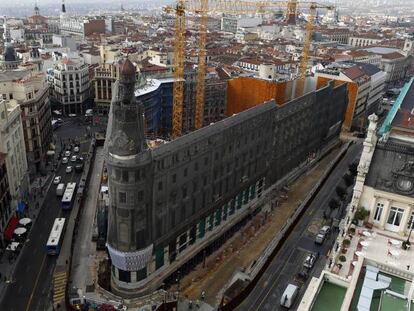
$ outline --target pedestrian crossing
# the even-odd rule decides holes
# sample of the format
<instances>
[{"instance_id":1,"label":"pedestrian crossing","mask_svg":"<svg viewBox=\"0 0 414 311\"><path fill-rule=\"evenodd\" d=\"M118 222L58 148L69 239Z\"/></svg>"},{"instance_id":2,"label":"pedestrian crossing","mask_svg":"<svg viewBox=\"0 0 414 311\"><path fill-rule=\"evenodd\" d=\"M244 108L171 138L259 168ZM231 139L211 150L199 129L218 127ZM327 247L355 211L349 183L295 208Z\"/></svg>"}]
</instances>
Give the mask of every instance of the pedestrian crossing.
<instances>
[{"instance_id":1,"label":"pedestrian crossing","mask_svg":"<svg viewBox=\"0 0 414 311\"><path fill-rule=\"evenodd\" d=\"M56 272L58 273L54 273L53 280L53 304L55 305L64 301L67 279L67 273L65 272Z\"/></svg>"}]
</instances>

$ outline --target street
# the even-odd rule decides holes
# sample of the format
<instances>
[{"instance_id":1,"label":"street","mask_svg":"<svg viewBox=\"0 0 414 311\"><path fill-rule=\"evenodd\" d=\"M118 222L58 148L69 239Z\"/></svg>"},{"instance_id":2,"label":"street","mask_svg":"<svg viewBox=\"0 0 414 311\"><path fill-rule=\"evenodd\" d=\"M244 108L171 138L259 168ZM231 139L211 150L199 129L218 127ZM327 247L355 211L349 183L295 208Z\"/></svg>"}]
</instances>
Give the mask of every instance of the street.
<instances>
[{"instance_id":1,"label":"street","mask_svg":"<svg viewBox=\"0 0 414 311\"><path fill-rule=\"evenodd\" d=\"M323 219L323 212L326 208L331 198L335 196L335 187L343 182L342 177L347 171L349 164L355 161L362 149L362 144L358 143L352 145L334 170L330 175L311 203L307 210L285 242L279 252L274 258L254 289L238 308L237 310L285 310L280 305L280 299L284 290L289 283L299 284L294 278L296 274L300 271L304 258L308 252L315 252L321 254L307 281L301 288L294 305L291 309L295 310L303 295L307 284L310 280L312 275L319 276L325 264L325 256L331 247L336 236L335 234L330 234L329 238L320 246L314 243L315 236L322 225Z\"/></svg>"},{"instance_id":2,"label":"street","mask_svg":"<svg viewBox=\"0 0 414 311\"><path fill-rule=\"evenodd\" d=\"M2 295L3 299L0 303L0 310L14 311L29 310L35 310L42 311L47 310L51 304L50 301L53 269L55 265L57 257L47 256L45 247L48 237L55 218L60 217L68 217L71 211L62 211L60 204L62 198L56 196L56 186L52 183L54 176L62 176L62 183L74 182L79 183L81 174L74 171L68 174L64 171L70 163L59 165L58 169L53 173L46 186L47 191L43 205L31 229L27 240L17 260L12 279ZM57 147L60 149L60 139L75 139L81 141L80 155L88 150L90 140L82 138L86 132L86 126L82 125L73 126L73 121L71 120L53 132L54 133Z\"/></svg>"}]
</instances>

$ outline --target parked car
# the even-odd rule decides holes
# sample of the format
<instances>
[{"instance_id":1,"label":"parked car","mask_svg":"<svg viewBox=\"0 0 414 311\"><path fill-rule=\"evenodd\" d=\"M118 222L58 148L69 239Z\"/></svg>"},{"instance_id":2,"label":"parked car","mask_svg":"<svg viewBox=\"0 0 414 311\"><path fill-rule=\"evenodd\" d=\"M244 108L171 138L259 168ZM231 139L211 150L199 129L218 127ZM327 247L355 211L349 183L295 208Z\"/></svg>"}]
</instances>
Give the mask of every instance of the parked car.
<instances>
[{"instance_id":1,"label":"parked car","mask_svg":"<svg viewBox=\"0 0 414 311\"><path fill-rule=\"evenodd\" d=\"M77 115L72 113L73 114L68 114L69 117L77 117Z\"/></svg>"},{"instance_id":2,"label":"parked car","mask_svg":"<svg viewBox=\"0 0 414 311\"><path fill-rule=\"evenodd\" d=\"M76 162L77 160L77 156L75 155L74 154L71 158L71 162Z\"/></svg>"},{"instance_id":3,"label":"parked car","mask_svg":"<svg viewBox=\"0 0 414 311\"><path fill-rule=\"evenodd\" d=\"M63 157L62 160L62 164L67 164L68 162L68 157Z\"/></svg>"},{"instance_id":4,"label":"parked car","mask_svg":"<svg viewBox=\"0 0 414 311\"><path fill-rule=\"evenodd\" d=\"M83 171L83 167L84 165L83 163L79 163L75 165L75 171L79 173Z\"/></svg>"},{"instance_id":5,"label":"parked car","mask_svg":"<svg viewBox=\"0 0 414 311\"><path fill-rule=\"evenodd\" d=\"M77 153L81 150L80 149L79 146L75 146L74 148L74 152Z\"/></svg>"},{"instance_id":6,"label":"parked car","mask_svg":"<svg viewBox=\"0 0 414 311\"><path fill-rule=\"evenodd\" d=\"M318 255L314 253L309 253L306 257L303 263L303 266L306 268L311 269L314 265L318 257Z\"/></svg>"},{"instance_id":7,"label":"parked car","mask_svg":"<svg viewBox=\"0 0 414 311\"><path fill-rule=\"evenodd\" d=\"M309 274L307 270L307 268L303 268L300 270L301 271L297 273L296 278L297 281L302 283L306 282L307 278L308 280Z\"/></svg>"},{"instance_id":8,"label":"parked car","mask_svg":"<svg viewBox=\"0 0 414 311\"><path fill-rule=\"evenodd\" d=\"M67 166L66 169L66 173L71 173L73 171L73 167L71 166Z\"/></svg>"},{"instance_id":9,"label":"parked car","mask_svg":"<svg viewBox=\"0 0 414 311\"><path fill-rule=\"evenodd\" d=\"M60 183L61 179L62 179L61 176L56 176L54 179L53 183L56 185Z\"/></svg>"},{"instance_id":10,"label":"parked car","mask_svg":"<svg viewBox=\"0 0 414 311\"><path fill-rule=\"evenodd\" d=\"M330 231L330 226L323 226L319 231L315 238L315 243L318 244L323 244L324 240L326 239L326 237Z\"/></svg>"},{"instance_id":11,"label":"parked car","mask_svg":"<svg viewBox=\"0 0 414 311\"><path fill-rule=\"evenodd\" d=\"M289 308L293 305L297 295L299 288L298 286L292 284L288 284L280 300L280 305L284 307Z\"/></svg>"},{"instance_id":12,"label":"parked car","mask_svg":"<svg viewBox=\"0 0 414 311\"><path fill-rule=\"evenodd\" d=\"M71 154L69 150L66 150L64 154L65 157L69 157Z\"/></svg>"}]
</instances>

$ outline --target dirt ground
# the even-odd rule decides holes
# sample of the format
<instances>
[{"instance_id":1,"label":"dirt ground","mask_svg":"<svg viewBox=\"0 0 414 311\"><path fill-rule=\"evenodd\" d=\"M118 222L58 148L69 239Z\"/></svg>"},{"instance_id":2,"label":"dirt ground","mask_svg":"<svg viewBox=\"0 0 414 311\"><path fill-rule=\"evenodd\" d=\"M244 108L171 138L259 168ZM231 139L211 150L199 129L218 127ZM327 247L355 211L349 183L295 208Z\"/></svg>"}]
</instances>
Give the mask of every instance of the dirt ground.
<instances>
[{"instance_id":1,"label":"dirt ground","mask_svg":"<svg viewBox=\"0 0 414 311\"><path fill-rule=\"evenodd\" d=\"M243 271L249 267L253 261L257 259L272 239L279 231L298 205L305 197L322 175L324 171L337 154L340 149L335 149L320 162L310 171L300 177L291 185L287 194L288 198L283 202L265 219L264 213L257 214L254 219L230 239L216 252L207 258L204 269L200 263L194 270L183 278L180 283L180 295L185 296L194 301L200 298L201 291L205 291L206 295L206 302L213 306L219 305L223 288L237 270L239 269Z\"/></svg>"}]
</instances>

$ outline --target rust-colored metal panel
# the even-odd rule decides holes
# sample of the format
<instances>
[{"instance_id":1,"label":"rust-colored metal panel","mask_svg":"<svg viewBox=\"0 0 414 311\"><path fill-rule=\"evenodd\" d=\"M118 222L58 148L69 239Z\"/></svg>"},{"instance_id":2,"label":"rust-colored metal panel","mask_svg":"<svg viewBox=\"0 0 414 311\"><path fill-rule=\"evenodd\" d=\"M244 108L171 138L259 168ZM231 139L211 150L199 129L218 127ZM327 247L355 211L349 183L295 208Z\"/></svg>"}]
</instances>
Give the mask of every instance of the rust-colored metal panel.
<instances>
[{"instance_id":1,"label":"rust-colored metal panel","mask_svg":"<svg viewBox=\"0 0 414 311\"><path fill-rule=\"evenodd\" d=\"M271 81L261 80L256 78L246 77L240 77L228 81L227 98L227 104L226 115L230 116L234 114L256 106L272 99L275 99L278 105L283 105L286 101L286 88L287 82L283 82L279 83Z\"/></svg>"}]
</instances>

